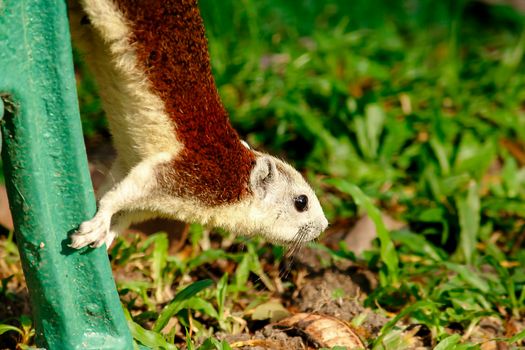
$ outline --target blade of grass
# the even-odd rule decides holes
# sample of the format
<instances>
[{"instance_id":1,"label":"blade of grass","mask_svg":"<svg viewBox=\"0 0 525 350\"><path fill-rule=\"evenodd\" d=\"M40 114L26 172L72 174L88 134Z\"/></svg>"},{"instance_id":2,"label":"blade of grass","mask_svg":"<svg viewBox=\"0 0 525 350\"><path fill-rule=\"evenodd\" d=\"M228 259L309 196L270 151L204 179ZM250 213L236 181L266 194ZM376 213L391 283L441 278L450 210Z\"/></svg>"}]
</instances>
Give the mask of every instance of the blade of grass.
<instances>
[{"instance_id":1,"label":"blade of grass","mask_svg":"<svg viewBox=\"0 0 525 350\"><path fill-rule=\"evenodd\" d=\"M160 332L168 322L170 318L184 308L185 304L182 302L191 298L204 289L209 287L213 284L213 280L208 279L195 282L188 286L178 293L175 297L163 310L160 314L152 329L152 330L156 332Z\"/></svg>"},{"instance_id":2,"label":"blade of grass","mask_svg":"<svg viewBox=\"0 0 525 350\"><path fill-rule=\"evenodd\" d=\"M157 332L148 330L133 321L129 312L127 309L124 309L125 316L128 322L128 325L132 334L133 338L142 344L152 349L177 350L176 346L167 342L162 335Z\"/></svg>"},{"instance_id":3,"label":"blade of grass","mask_svg":"<svg viewBox=\"0 0 525 350\"><path fill-rule=\"evenodd\" d=\"M162 298L163 282L162 273L167 264L168 248L168 239L166 233L155 234L153 255L152 264L152 277L154 282L155 288L155 294L156 300L161 300Z\"/></svg>"},{"instance_id":4,"label":"blade of grass","mask_svg":"<svg viewBox=\"0 0 525 350\"><path fill-rule=\"evenodd\" d=\"M209 249L211 250L204 251L194 258L190 259L187 263L187 268L188 272L191 271L201 265L212 262L216 261L219 259L228 257L227 253L220 249Z\"/></svg>"},{"instance_id":5,"label":"blade of grass","mask_svg":"<svg viewBox=\"0 0 525 350\"><path fill-rule=\"evenodd\" d=\"M249 254L245 254L240 262L237 267L234 278L235 284L237 291L242 289L245 288L247 283L250 271L250 258Z\"/></svg>"},{"instance_id":6,"label":"blade of grass","mask_svg":"<svg viewBox=\"0 0 525 350\"><path fill-rule=\"evenodd\" d=\"M391 235L394 240L409 248L412 251L421 255L422 256L427 257L437 262L443 261L446 256L446 254L427 241L424 236L416 234L406 230L396 232Z\"/></svg>"},{"instance_id":7,"label":"blade of grass","mask_svg":"<svg viewBox=\"0 0 525 350\"><path fill-rule=\"evenodd\" d=\"M5 324L0 324L0 335L6 332L10 331L14 331L22 335L24 335L23 334L22 330L17 327Z\"/></svg>"},{"instance_id":8,"label":"blade of grass","mask_svg":"<svg viewBox=\"0 0 525 350\"><path fill-rule=\"evenodd\" d=\"M508 338L508 343L516 343L525 339L525 329L524 329L509 339Z\"/></svg>"},{"instance_id":9,"label":"blade of grass","mask_svg":"<svg viewBox=\"0 0 525 350\"><path fill-rule=\"evenodd\" d=\"M385 117L384 111L379 105L375 104L370 104L365 107L366 136L368 140L368 144L370 147L370 152L375 159L377 157L379 146L379 141L383 128Z\"/></svg>"},{"instance_id":10,"label":"blade of grass","mask_svg":"<svg viewBox=\"0 0 525 350\"><path fill-rule=\"evenodd\" d=\"M200 350L232 350L232 349L226 341L221 341L216 339L210 338L209 338L197 349Z\"/></svg>"},{"instance_id":11,"label":"blade of grass","mask_svg":"<svg viewBox=\"0 0 525 350\"><path fill-rule=\"evenodd\" d=\"M478 187L475 181L471 181L466 197L462 197L456 198L460 227L460 242L457 253L461 252L463 258L469 266L472 263L476 249L475 245L476 245L480 222L480 200L478 192Z\"/></svg>"},{"instance_id":12,"label":"blade of grass","mask_svg":"<svg viewBox=\"0 0 525 350\"><path fill-rule=\"evenodd\" d=\"M437 137L434 137L430 139L429 143L437 159L440 166L442 176L448 176L450 173L450 166L446 149L442 143Z\"/></svg>"},{"instance_id":13,"label":"blade of grass","mask_svg":"<svg viewBox=\"0 0 525 350\"><path fill-rule=\"evenodd\" d=\"M226 299L228 283L228 273L225 273L221 279L219 281L217 285L216 296L217 303L218 307L218 314L219 322L220 324L223 320L224 312L224 308Z\"/></svg>"},{"instance_id":14,"label":"blade of grass","mask_svg":"<svg viewBox=\"0 0 525 350\"><path fill-rule=\"evenodd\" d=\"M459 334L454 334L445 338L441 341L439 343L434 349L435 350L453 350L459 342L461 338Z\"/></svg>"},{"instance_id":15,"label":"blade of grass","mask_svg":"<svg viewBox=\"0 0 525 350\"><path fill-rule=\"evenodd\" d=\"M487 256L486 259L487 261L498 273L503 286L505 286L506 292L512 306L512 311L515 317L519 319L520 309L520 305L517 299L516 294L516 287L512 278L509 272L506 268L502 266L500 261L498 261L495 257L491 256Z\"/></svg>"},{"instance_id":16,"label":"blade of grass","mask_svg":"<svg viewBox=\"0 0 525 350\"><path fill-rule=\"evenodd\" d=\"M487 293L490 291L490 287L487 281L483 279L476 273L470 269L466 266L452 263L445 262L445 266L450 270L455 272L467 283L472 287L476 288L480 290L485 293Z\"/></svg>"},{"instance_id":17,"label":"blade of grass","mask_svg":"<svg viewBox=\"0 0 525 350\"><path fill-rule=\"evenodd\" d=\"M418 309L422 309L428 307L430 308L435 307L436 303L429 301L419 301L402 310L401 312L383 326L380 332L379 336L373 343L372 348L373 350L380 349L380 346L382 346L382 342L384 338L402 318L409 315Z\"/></svg>"},{"instance_id":18,"label":"blade of grass","mask_svg":"<svg viewBox=\"0 0 525 350\"><path fill-rule=\"evenodd\" d=\"M363 193L358 187L343 180L337 179L330 179L326 182L335 187L342 192L351 195L357 205L365 211L374 223L380 242L380 255L387 268L389 281L393 286L397 286L399 283L399 259L393 242L388 231L383 222L379 209L375 207L370 198Z\"/></svg>"},{"instance_id":19,"label":"blade of grass","mask_svg":"<svg viewBox=\"0 0 525 350\"><path fill-rule=\"evenodd\" d=\"M193 297L189 299L188 299L183 302L185 307L186 308L201 312L215 319L218 319L218 313L215 309L212 304L203 299L199 297Z\"/></svg>"}]
</instances>

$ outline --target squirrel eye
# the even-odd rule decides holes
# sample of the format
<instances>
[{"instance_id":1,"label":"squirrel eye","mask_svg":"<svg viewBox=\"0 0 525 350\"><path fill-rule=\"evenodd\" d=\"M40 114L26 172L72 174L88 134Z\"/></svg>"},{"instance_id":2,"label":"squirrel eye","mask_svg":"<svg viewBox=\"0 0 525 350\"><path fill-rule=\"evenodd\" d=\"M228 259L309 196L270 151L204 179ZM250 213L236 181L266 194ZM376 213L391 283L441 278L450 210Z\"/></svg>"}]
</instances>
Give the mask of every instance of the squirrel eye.
<instances>
[{"instance_id":1,"label":"squirrel eye","mask_svg":"<svg viewBox=\"0 0 525 350\"><path fill-rule=\"evenodd\" d=\"M307 209L308 201L308 197L305 195L300 195L294 199L294 204L297 211L302 212L306 210Z\"/></svg>"}]
</instances>

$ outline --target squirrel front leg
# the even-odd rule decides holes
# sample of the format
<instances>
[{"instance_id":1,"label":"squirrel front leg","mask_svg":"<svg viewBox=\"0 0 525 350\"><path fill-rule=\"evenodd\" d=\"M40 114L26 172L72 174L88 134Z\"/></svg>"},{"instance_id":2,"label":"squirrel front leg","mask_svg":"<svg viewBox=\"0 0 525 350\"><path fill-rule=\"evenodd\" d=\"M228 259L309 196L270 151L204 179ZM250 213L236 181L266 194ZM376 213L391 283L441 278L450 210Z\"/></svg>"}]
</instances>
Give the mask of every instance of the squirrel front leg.
<instances>
[{"instance_id":1,"label":"squirrel front leg","mask_svg":"<svg viewBox=\"0 0 525 350\"><path fill-rule=\"evenodd\" d=\"M157 185L156 176L156 169L158 165L170 160L172 155L165 153L161 153L146 159L138 164L119 182L111 189L103 195L98 204L98 209L96 214L91 220L83 222L77 231L71 237L71 242L70 247L75 248L80 248L89 245L95 248L99 247L105 243L109 247L117 234L129 226L130 223L140 221L144 217L143 213L151 211L151 208L147 207L149 200Z\"/></svg>"}]
</instances>

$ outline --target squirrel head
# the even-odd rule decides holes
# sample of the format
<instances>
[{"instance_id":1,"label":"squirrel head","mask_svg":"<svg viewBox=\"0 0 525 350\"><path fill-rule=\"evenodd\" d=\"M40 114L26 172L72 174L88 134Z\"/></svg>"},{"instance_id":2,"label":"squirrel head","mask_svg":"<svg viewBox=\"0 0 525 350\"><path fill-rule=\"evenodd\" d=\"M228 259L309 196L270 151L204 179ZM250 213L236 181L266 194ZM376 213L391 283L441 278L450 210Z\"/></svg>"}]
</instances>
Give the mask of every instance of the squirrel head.
<instances>
[{"instance_id":1,"label":"squirrel head","mask_svg":"<svg viewBox=\"0 0 525 350\"><path fill-rule=\"evenodd\" d=\"M252 195L248 207L246 220L250 222L249 226L254 227L255 231L273 242L289 245L311 241L318 237L328 226L328 222L324 214L318 199L314 192L299 172L286 163L274 157L255 151L256 157L255 163L250 174L249 185Z\"/></svg>"}]
</instances>

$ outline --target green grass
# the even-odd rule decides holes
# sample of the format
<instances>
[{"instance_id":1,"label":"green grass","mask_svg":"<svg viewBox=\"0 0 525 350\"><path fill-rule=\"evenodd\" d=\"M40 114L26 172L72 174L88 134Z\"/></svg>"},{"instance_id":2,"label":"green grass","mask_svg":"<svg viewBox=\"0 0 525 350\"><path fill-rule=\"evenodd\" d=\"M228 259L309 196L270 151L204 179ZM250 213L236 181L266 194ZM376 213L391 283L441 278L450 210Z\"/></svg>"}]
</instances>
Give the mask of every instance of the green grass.
<instances>
[{"instance_id":1,"label":"green grass","mask_svg":"<svg viewBox=\"0 0 525 350\"><path fill-rule=\"evenodd\" d=\"M311 174L314 182L325 193L321 196L332 220L355 213L356 207L339 193L333 195L330 187L318 180L323 175L358 185L384 209L407 221L412 228L449 252L458 249L454 256L457 261L471 263L477 258L476 242L499 230L505 231L506 249L512 247L520 232L520 227L512 224L523 212L524 180L522 144L525 134L525 95L522 57L524 41L523 18L496 7L478 18L471 7L446 6L446 2L414 2L410 12L394 6L392 12L384 6L355 1L352 9L338 3L295 6L289 9L275 0L258 5L247 2L260 15L251 29L249 10L238 9L233 17L239 33L247 33L247 38L226 35L231 30L218 25L227 22L218 9L208 16L210 43L218 86L235 124L254 145L284 156ZM286 25L294 18L311 24L291 28ZM212 2L203 2L203 6L214 8Z\"/></svg>"},{"instance_id":2,"label":"green grass","mask_svg":"<svg viewBox=\"0 0 525 350\"><path fill-rule=\"evenodd\" d=\"M336 249L319 247L330 254L330 263L344 259L377 273L379 283L363 303L392 317L376 339L366 339L372 349L396 349L404 347L401 321L426 326L437 349L479 349L481 345L460 338L487 316L496 317L505 326L514 320L523 321L525 313L525 258L523 225L525 216L525 65L522 59L525 46L525 17L506 7L486 7L471 1L399 1L379 0L343 1L228 1L200 0L207 28L215 78L221 95L236 128L255 147L283 157L303 170L317 191L331 223L335 226L367 212L377 227L379 239L374 249L356 257L343 245ZM244 249L202 249L202 241L209 242L202 228L194 225L190 230L191 254L169 256L166 235L157 234L142 242L119 240L110 252L115 269L131 269L139 263L143 276L119 281L119 289L135 339L144 344L170 350L182 331L168 322L173 316L186 333L188 349L229 349L229 345L214 338L215 331L236 332L246 327L246 312L278 295L269 271L277 270L284 259L282 249L254 240L244 243ZM105 124L92 80L82 79L79 91L86 135L100 133ZM388 232L381 220L381 211L407 224L403 230ZM522 344L525 334L520 328L505 338L513 347ZM26 319L16 331L25 337L31 333ZM294 290L293 282L284 278L285 290ZM193 344L199 339L208 339L200 348Z\"/></svg>"},{"instance_id":3,"label":"green grass","mask_svg":"<svg viewBox=\"0 0 525 350\"><path fill-rule=\"evenodd\" d=\"M380 286L367 298L367 304L393 310L408 309L413 322L427 325L437 340L460 343L459 339L448 337L445 329L454 323L468 329L486 315L494 315L503 319L521 318L525 310L525 254L522 249L525 190L525 74L522 60L525 42L524 17L505 7L485 7L469 1L353 1L285 3L278 1L255 2L246 0L242 6L223 6L211 1L201 1L207 25L215 76L225 103L237 128L256 146L286 157L309 174L333 223L365 211L373 218L379 233L379 249L360 258L380 274ZM381 209L407 223L407 228L388 236L378 214L355 184ZM441 345L444 350L457 345Z\"/></svg>"}]
</instances>

